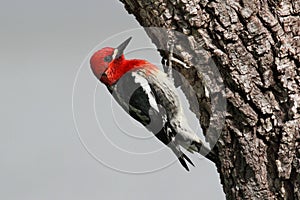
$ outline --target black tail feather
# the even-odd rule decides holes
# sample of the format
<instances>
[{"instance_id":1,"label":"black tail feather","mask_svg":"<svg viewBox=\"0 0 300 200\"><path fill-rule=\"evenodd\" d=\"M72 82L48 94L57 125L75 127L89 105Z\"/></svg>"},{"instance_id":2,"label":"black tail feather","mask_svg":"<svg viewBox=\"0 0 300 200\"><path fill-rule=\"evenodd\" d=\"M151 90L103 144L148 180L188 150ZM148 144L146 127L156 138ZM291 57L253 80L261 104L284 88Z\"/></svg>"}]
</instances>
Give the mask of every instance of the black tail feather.
<instances>
[{"instance_id":1,"label":"black tail feather","mask_svg":"<svg viewBox=\"0 0 300 200\"><path fill-rule=\"evenodd\" d=\"M185 161L183 157L178 157L178 159L183 167L188 171L189 171L189 169L186 162Z\"/></svg>"},{"instance_id":2,"label":"black tail feather","mask_svg":"<svg viewBox=\"0 0 300 200\"><path fill-rule=\"evenodd\" d=\"M191 160L182 152L180 152L181 154L178 158L178 159L183 167L188 171L189 171L188 165L187 165L186 161L188 161L188 163L189 163L193 166L195 166Z\"/></svg>"},{"instance_id":3,"label":"black tail feather","mask_svg":"<svg viewBox=\"0 0 300 200\"><path fill-rule=\"evenodd\" d=\"M168 132L169 128L167 127L169 123L167 122L164 128L163 128L157 133L155 135L158 139L170 148L176 156L183 167L188 171L189 171L189 168L186 162L186 161L192 165L193 167L194 165L190 159L182 152L179 146L180 145L175 144L172 140L171 136L169 135L172 133Z\"/></svg>"},{"instance_id":4,"label":"black tail feather","mask_svg":"<svg viewBox=\"0 0 300 200\"><path fill-rule=\"evenodd\" d=\"M183 159L187 160L191 165L195 167L195 166L188 156L187 156L183 153L181 151Z\"/></svg>"},{"instance_id":5,"label":"black tail feather","mask_svg":"<svg viewBox=\"0 0 300 200\"><path fill-rule=\"evenodd\" d=\"M188 165L187 165L186 161L192 165L193 166L195 166L188 156L187 156L180 150L179 146L176 147L175 145L171 147L172 150L177 157L182 166L188 171L189 171Z\"/></svg>"}]
</instances>

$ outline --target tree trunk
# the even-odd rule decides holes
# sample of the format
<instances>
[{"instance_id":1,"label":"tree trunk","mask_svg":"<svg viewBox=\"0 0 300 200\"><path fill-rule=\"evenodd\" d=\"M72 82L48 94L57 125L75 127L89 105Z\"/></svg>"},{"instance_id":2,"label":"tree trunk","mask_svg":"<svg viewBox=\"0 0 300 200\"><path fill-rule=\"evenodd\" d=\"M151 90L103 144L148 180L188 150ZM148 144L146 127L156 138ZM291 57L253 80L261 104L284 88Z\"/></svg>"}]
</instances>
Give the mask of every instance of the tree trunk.
<instances>
[{"instance_id":1,"label":"tree trunk","mask_svg":"<svg viewBox=\"0 0 300 200\"><path fill-rule=\"evenodd\" d=\"M134 14L136 18L143 27L155 26L177 31L182 33L188 37L190 41L200 41L203 45L208 59L212 57L220 73L225 87L224 94L227 100L227 108L225 113L216 113L226 117L222 126L216 117L211 114L214 108L210 102L219 98L213 96L204 99L203 80L194 66L189 69L176 65L172 65L185 76L196 91L200 108L197 116L205 134L207 134L210 122L215 120L214 129L221 128L222 132L214 148L218 156L216 163L227 199L300 199L300 137L299 133L300 119L300 0L242 0L238 1L230 0L217 0L213 1L203 0L121 0L128 12ZM188 63L189 58L193 58L193 54L189 49L196 50L194 45L179 47L175 45L175 49L180 55L179 59ZM164 41L151 31L146 31L158 48ZM161 51L161 56L166 57L166 52ZM204 70L211 71L210 67Z\"/></svg>"}]
</instances>

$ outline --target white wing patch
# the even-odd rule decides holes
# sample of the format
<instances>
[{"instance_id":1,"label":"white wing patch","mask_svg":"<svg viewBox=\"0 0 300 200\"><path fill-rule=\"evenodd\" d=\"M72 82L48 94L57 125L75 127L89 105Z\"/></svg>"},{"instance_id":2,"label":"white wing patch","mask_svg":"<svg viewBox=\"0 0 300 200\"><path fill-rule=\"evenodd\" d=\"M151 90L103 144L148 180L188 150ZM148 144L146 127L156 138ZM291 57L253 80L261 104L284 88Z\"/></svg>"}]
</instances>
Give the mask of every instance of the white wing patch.
<instances>
[{"instance_id":1,"label":"white wing patch","mask_svg":"<svg viewBox=\"0 0 300 200\"><path fill-rule=\"evenodd\" d=\"M140 84L144 91L147 95L149 100L149 102L152 108L154 108L158 113L159 111L159 110L158 106L156 102L156 100L149 84L147 80L148 79L146 79L142 76L135 72L132 73L132 75L136 78L134 79L136 83Z\"/></svg>"}]
</instances>

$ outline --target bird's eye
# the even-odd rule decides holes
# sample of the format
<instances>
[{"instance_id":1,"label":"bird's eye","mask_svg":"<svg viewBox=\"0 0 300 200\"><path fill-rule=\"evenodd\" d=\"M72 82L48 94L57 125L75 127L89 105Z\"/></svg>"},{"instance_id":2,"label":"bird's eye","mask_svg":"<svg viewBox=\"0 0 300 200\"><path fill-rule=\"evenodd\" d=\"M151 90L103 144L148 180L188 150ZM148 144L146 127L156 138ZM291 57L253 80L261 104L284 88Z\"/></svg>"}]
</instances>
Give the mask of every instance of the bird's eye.
<instances>
[{"instance_id":1,"label":"bird's eye","mask_svg":"<svg viewBox=\"0 0 300 200\"><path fill-rule=\"evenodd\" d=\"M104 61L107 62L111 62L112 60L112 56L106 56L105 58L104 56Z\"/></svg>"}]
</instances>

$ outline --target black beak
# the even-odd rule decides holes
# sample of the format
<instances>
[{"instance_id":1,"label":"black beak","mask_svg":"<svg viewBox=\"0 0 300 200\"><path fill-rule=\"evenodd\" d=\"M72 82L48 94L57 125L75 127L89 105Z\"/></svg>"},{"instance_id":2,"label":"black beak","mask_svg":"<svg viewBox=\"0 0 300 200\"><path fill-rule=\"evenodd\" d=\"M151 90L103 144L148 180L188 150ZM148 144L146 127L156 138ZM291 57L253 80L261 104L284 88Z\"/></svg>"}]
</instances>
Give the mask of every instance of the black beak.
<instances>
[{"instance_id":1,"label":"black beak","mask_svg":"<svg viewBox=\"0 0 300 200\"><path fill-rule=\"evenodd\" d=\"M129 43L132 38L133 37L130 37L126 40L115 49L115 55L113 59L118 59L123 53L125 49Z\"/></svg>"}]
</instances>

